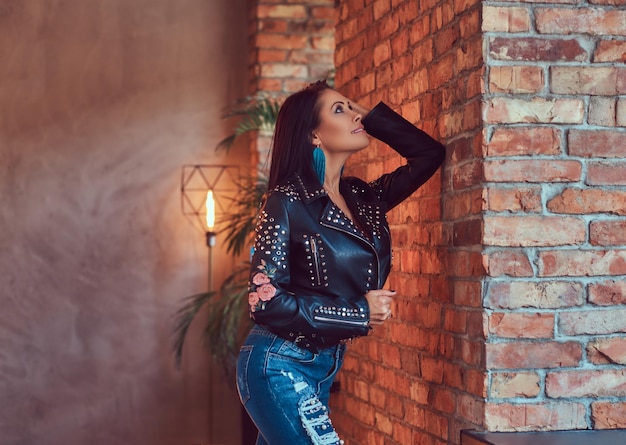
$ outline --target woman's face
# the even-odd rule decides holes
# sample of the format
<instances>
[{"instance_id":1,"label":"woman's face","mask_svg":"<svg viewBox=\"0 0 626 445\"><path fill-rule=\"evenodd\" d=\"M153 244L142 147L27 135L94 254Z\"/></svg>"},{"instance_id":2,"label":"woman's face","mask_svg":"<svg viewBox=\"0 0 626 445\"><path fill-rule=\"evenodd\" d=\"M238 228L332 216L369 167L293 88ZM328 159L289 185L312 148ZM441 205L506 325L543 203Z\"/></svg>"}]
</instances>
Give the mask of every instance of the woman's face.
<instances>
[{"instance_id":1,"label":"woman's face","mask_svg":"<svg viewBox=\"0 0 626 445\"><path fill-rule=\"evenodd\" d=\"M317 129L313 130L313 136L312 141L315 146L320 146L327 154L340 153L352 153L364 149L369 143L369 138L361 122L363 116L353 110L350 100L333 89L327 89L320 93L319 102L319 115L320 123Z\"/></svg>"}]
</instances>

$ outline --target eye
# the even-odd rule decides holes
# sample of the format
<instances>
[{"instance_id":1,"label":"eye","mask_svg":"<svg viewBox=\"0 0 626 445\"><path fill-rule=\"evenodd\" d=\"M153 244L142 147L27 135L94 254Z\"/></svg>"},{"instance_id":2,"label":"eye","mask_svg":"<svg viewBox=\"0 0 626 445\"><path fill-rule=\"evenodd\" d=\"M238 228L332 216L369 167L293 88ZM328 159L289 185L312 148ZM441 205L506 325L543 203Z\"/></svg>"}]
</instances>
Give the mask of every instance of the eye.
<instances>
[{"instance_id":1,"label":"eye","mask_svg":"<svg viewBox=\"0 0 626 445\"><path fill-rule=\"evenodd\" d=\"M337 106L334 111L336 113L343 113L344 109L342 105L337 105Z\"/></svg>"}]
</instances>

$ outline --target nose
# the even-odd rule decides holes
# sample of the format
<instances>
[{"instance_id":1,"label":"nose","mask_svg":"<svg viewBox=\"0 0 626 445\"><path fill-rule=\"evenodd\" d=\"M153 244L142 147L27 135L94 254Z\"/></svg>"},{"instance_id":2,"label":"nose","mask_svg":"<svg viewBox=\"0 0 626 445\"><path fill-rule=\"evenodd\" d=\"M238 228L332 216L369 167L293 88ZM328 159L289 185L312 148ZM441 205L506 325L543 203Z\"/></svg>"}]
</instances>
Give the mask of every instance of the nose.
<instances>
[{"instance_id":1,"label":"nose","mask_svg":"<svg viewBox=\"0 0 626 445\"><path fill-rule=\"evenodd\" d=\"M356 112L355 113L353 120L355 122L357 122L361 120L362 119L362 115L360 113Z\"/></svg>"}]
</instances>

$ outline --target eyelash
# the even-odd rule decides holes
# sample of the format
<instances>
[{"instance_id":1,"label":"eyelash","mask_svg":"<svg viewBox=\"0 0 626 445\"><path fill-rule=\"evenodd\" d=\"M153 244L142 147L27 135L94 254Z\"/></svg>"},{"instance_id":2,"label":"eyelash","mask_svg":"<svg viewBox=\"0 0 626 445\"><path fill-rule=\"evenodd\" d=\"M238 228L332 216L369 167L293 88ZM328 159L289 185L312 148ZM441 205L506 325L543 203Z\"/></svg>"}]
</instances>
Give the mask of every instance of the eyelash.
<instances>
[{"instance_id":1,"label":"eyelash","mask_svg":"<svg viewBox=\"0 0 626 445\"><path fill-rule=\"evenodd\" d=\"M344 110L343 106L340 105L336 107L335 112L336 113L343 112ZM353 110L353 108L349 103L348 108L348 109Z\"/></svg>"}]
</instances>

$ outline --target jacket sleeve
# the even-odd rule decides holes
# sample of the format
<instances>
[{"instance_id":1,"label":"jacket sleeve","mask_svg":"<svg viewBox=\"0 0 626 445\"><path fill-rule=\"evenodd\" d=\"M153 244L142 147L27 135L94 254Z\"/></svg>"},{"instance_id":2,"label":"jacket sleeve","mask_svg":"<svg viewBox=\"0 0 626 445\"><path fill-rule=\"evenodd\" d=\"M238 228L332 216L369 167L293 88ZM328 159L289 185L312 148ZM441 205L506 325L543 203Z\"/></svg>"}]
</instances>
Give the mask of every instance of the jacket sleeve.
<instances>
[{"instance_id":1,"label":"jacket sleeve","mask_svg":"<svg viewBox=\"0 0 626 445\"><path fill-rule=\"evenodd\" d=\"M377 139L387 144L407 160L407 164L390 173L384 175L370 184L377 193L380 200L387 203L387 210L391 209L407 198L429 179L436 171L443 162L445 155L445 147L423 131L419 129L395 112L384 103L380 102L364 117L362 122L368 134Z\"/></svg>"},{"instance_id":2,"label":"jacket sleeve","mask_svg":"<svg viewBox=\"0 0 626 445\"><path fill-rule=\"evenodd\" d=\"M288 291L290 287L290 228L289 213L297 214L297 209L289 209L295 202L282 192L270 192L264 199L257 222L254 252L251 259L249 286L250 317L257 323L265 326L271 331L280 336L291 340L302 347L313 350L317 347L331 346L344 339L367 335L369 331L369 308L365 296L357 296L336 298L320 295L295 294Z\"/></svg>"}]
</instances>

